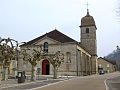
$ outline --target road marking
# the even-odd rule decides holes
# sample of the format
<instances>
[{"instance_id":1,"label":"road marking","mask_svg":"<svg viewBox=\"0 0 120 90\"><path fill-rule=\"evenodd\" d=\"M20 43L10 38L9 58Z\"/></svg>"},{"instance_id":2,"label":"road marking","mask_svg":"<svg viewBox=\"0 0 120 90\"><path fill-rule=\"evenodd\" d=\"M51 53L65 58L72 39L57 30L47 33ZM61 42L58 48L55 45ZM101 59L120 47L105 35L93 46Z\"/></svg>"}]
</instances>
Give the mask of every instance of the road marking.
<instances>
[{"instance_id":1,"label":"road marking","mask_svg":"<svg viewBox=\"0 0 120 90\"><path fill-rule=\"evenodd\" d=\"M109 78L104 81L106 88L106 90L109 90L109 88L107 84L107 80L113 79L117 77L120 77L118 76L114 76L116 77L112 76L114 77Z\"/></svg>"},{"instance_id":2,"label":"road marking","mask_svg":"<svg viewBox=\"0 0 120 90\"><path fill-rule=\"evenodd\" d=\"M66 82L66 81L70 81L70 80L76 79L76 78L72 78L72 79L64 79L63 81L59 81L54 83L49 83L50 84L44 85L44 86L36 87L36 88L32 88L32 89L26 89L26 90L36 90L36 89L44 88L44 87L51 86L51 85L55 85L59 83ZM78 78L78 77L77 77Z\"/></svg>"},{"instance_id":3,"label":"road marking","mask_svg":"<svg viewBox=\"0 0 120 90\"><path fill-rule=\"evenodd\" d=\"M107 84L107 78L104 82L106 89L107 90L109 90L109 88Z\"/></svg>"},{"instance_id":4,"label":"road marking","mask_svg":"<svg viewBox=\"0 0 120 90\"><path fill-rule=\"evenodd\" d=\"M28 90L34 90L42 88L53 85L64 82L72 80L79 78L82 79L86 78L90 78L98 76L99 75L90 75L92 76L87 76L77 77L69 79L69 78L62 81L59 81L55 83L50 83L46 85L34 88L30 89L25 89ZM107 88L107 90L108 90L108 89Z\"/></svg>"},{"instance_id":5,"label":"road marking","mask_svg":"<svg viewBox=\"0 0 120 90\"><path fill-rule=\"evenodd\" d=\"M50 83L46 85L34 88L30 89L25 89L28 90L34 90L42 88L53 85L66 81L69 81L67 80L62 80L64 81L59 81L55 83Z\"/></svg>"}]
</instances>

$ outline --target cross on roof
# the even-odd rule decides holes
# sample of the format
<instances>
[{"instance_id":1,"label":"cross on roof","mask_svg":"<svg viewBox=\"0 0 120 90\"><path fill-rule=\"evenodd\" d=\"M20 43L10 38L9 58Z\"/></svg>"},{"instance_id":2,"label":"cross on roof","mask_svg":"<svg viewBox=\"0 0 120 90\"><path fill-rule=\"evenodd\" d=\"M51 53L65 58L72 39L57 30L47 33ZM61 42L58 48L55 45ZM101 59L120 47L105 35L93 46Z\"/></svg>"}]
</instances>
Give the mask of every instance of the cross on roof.
<instances>
[{"instance_id":1,"label":"cross on roof","mask_svg":"<svg viewBox=\"0 0 120 90\"><path fill-rule=\"evenodd\" d=\"M86 5L87 5L87 15L89 15L89 9L88 5L89 7L88 1Z\"/></svg>"},{"instance_id":2,"label":"cross on roof","mask_svg":"<svg viewBox=\"0 0 120 90\"><path fill-rule=\"evenodd\" d=\"M86 3L87 6L87 10L89 5L88 3L88 1L87 4Z\"/></svg>"}]
</instances>

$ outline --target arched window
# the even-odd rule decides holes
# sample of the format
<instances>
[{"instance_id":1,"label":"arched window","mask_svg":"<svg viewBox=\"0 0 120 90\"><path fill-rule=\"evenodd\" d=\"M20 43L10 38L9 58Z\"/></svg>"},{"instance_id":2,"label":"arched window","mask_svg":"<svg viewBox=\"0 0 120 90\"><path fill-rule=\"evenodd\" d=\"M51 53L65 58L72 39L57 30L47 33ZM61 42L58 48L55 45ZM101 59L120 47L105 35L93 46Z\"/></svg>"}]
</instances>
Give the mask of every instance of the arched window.
<instances>
[{"instance_id":1,"label":"arched window","mask_svg":"<svg viewBox=\"0 0 120 90\"><path fill-rule=\"evenodd\" d=\"M67 59L66 63L71 63L71 53L69 52L66 53Z\"/></svg>"},{"instance_id":2,"label":"arched window","mask_svg":"<svg viewBox=\"0 0 120 90\"><path fill-rule=\"evenodd\" d=\"M44 45L44 52L48 53L48 42L45 42Z\"/></svg>"},{"instance_id":3,"label":"arched window","mask_svg":"<svg viewBox=\"0 0 120 90\"><path fill-rule=\"evenodd\" d=\"M86 28L86 33L89 33L89 28Z\"/></svg>"}]
</instances>

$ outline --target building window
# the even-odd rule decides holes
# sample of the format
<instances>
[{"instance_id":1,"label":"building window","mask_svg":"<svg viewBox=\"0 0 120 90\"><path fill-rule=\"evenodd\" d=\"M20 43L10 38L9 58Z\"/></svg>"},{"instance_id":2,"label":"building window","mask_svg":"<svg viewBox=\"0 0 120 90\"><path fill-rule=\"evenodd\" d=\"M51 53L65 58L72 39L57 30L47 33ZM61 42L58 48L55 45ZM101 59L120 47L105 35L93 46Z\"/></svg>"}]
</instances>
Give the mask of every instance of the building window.
<instances>
[{"instance_id":1,"label":"building window","mask_svg":"<svg viewBox=\"0 0 120 90\"><path fill-rule=\"evenodd\" d=\"M100 64L99 63L98 68L102 68L102 65Z\"/></svg>"},{"instance_id":2,"label":"building window","mask_svg":"<svg viewBox=\"0 0 120 90\"><path fill-rule=\"evenodd\" d=\"M108 63L107 66L108 69L110 67Z\"/></svg>"},{"instance_id":3,"label":"building window","mask_svg":"<svg viewBox=\"0 0 120 90\"><path fill-rule=\"evenodd\" d=\"M86 33L89 33L89 28L86 28Z\"/></svg>"},{"instance_id":4,"label":"building window","mask_svg":"<svg viewBox=\"0 0 120 90\"><path fill-rule=\"evenodd\" d=\"M48 53L48 42L45 42L44 45L44 52L47 53Z\"/></svg>"},{"instance_id":5,"label":"building window","mask_svg":"<svg viewBox=\"0 0 120 90\"><path fill-rule=\"evenodd\" d=\"M66 53L67 59L66 63L71 63L71 53L69 52Z\"/></svg>"}]
</instances>

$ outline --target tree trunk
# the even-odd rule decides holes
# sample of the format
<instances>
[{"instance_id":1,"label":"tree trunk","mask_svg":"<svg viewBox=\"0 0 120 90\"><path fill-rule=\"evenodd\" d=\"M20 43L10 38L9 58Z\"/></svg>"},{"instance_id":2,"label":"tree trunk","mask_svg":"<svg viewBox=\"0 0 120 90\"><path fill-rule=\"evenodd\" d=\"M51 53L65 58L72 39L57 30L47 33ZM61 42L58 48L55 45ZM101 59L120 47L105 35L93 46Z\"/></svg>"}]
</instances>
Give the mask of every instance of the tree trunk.
<instances>
[{"instance_id":1,"label":"tree trunk","mask_svg":"<svg viewBox=\"0 0 120 90\"><path fill-rule=\"evenodd\" d=\"M57 69L54 65L54 74L53 79L57 79Z\"/></svg>"},{"instance_id":2,"label":"tree trunk","mask_svg":"<svg viewBox=\"0 0 120 90\"><path fill-rule=\"evenodd\" d=\"M32 64L31 76L31 81L34 81L35 79L34 72L35 70L33 65Z\"/></svg>"},{"instance_id":3,"label":"tree trunk","mask_svg":"<svg viewBox=\"0 0 120 90\"><path fill-rule=\"evenodd\" d=\"M6 69L3 65L2 77L2 80L5 80L5 75Z\"/></svg>"},{"instance_id":4,"label":"tree trunk","mask_svg":"<svg viewBox=\"0 0 120 90\"><path fill-rule=\"evenodd\" d=\"M7 80L8 78L8 67L3 66L5 67L3 67L2 80Z\"/></svg>"}]
</instances>

